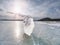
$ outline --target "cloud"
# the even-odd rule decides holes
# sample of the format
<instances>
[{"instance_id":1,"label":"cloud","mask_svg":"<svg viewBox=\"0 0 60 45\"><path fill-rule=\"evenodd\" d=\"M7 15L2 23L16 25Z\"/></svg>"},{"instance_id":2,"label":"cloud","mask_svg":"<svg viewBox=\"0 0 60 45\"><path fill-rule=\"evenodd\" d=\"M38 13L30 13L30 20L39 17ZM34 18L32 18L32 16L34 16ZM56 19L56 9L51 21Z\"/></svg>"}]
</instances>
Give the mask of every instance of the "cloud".
<instances>
[{"instance_id":1,"label":"cloud","mask_svg":"<svg viewBox=\"0 0 60 45\"><path fill-rule=\"evenodd\" d=\"M3 9L0 9L0 11L3 11Z\"/></svg>"},{"instance_id":2,"label":"cloud","mask_svg":"<svg viewBox=\"0 0 60 45\"><path fill-rule=\"evenodd\" d=\"M26 0L0 0L0 2L3 2L1 3L0 4L0 8L3 8L5 12L9 11L10 12L14 12L14 13L18 11L21 11L18 13L25 14L26 14L26 12L28 5Z\"/></svg>"},{"instance_id":3,"label":"cloud","mask_svg":"<svg viewBox=\"0 0 60 45\"><path fill-rule=\"evenodd\" d=\"M30 15L34 17L41 17L39 18L47 17L56 18L60 18L60 7L59 3L60 5L60 0L0 0L0 8L2 8L6 11L10 11L13 12L14 6L15 5L16 5L15 2L19 3L19 9L20 13L26 15ZM16 7L17 7L18 6L16 6ZM16 8L15 7L15 9L16 9ZM16 10L15 11L16 13ZM58 15L58 16L57 17L57 15Z\"/></svg>"},{"instance_id":4,"label":"cloud","mask_svg":"<svg viewBox=\"0 0 60 45\"><path fill-rule=\"evenodd\" d=\"M60 12L59 14L60 10L59 7L60 7L59 3L60 5L60 0L30 0L29 5L28 12L33 16L42 18L43 17L48 17L55 18L59 18L60 16ZM54 13L55 14L52 13L53 11ZM52 8L53 8L53 9L52 10ZM55 10L56 10L56 11L55 12ZM57 10L58 10L58 11L57 12ZM58 16L57 17L57 15L58 15Z\"/></svg>"},{"instance_id":5,"label":"cloud","mask_svg":"<svg viewBox=\"0 0 60 45\"><path fill-rule=\"evenodd\" d=\"M59 6L60 2L54 2L56 3L52 3L48 9L47 13L48 17L55 18L60 18L60 4Z\"/></svg>"}]
</instances>

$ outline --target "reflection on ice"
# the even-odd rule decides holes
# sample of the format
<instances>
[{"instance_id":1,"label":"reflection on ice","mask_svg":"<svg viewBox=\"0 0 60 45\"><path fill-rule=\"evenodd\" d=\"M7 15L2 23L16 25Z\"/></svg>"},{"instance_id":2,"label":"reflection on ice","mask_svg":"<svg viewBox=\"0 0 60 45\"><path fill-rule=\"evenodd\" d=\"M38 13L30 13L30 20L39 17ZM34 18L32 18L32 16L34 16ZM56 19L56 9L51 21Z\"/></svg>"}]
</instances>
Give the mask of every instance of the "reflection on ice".
<instances>
[{"instance_id":1,"label":"reflection on ice","mask_svg":"<svg viewBox=\"0 0 60 45\"><path fill-rule=\"evenodd\" d=\"M15 26L15 34L18 39L20 34L20 30L21 30L19 26L21 24L17 21L14 23L16 23Z\"/></svg>"},{"instance_id":2,"label":"reflection on ice","mask_svg":"<svg viewBox=\"0 0 60 45\"><path fill-rule=\"evenodd\" d=\"M21 40L23 36L23 28L21 28L22 26L22 22L18 21L15 21L14 30L15 34L14 34L16 39L20 39Z\"/></svg>"}]
</instances>

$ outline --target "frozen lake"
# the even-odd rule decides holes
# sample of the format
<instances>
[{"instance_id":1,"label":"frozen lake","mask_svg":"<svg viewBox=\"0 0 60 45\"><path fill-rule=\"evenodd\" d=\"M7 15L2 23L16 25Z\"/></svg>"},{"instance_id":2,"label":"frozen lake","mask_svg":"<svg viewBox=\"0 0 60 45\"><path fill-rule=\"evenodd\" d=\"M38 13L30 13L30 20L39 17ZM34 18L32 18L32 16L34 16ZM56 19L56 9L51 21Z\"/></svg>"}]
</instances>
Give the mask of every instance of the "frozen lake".
<instances>
[{"instance_id":1,"label":"frozen lake","mask_svg":"<svg viewBox=\"0 0 60 45\"><path fill-rule=\"evenodd\" d=\"M25 38L23 38L22 34L23 36L23 23L18 21L14 22L16 21L0 21L0 45L60 45L60 22L39 22L41 21L35 22L35 27L33 32L31 36L30 37L28 36ZM17 27L17 25L18 25L18 26Z\"/></svg>"}]
</instances>

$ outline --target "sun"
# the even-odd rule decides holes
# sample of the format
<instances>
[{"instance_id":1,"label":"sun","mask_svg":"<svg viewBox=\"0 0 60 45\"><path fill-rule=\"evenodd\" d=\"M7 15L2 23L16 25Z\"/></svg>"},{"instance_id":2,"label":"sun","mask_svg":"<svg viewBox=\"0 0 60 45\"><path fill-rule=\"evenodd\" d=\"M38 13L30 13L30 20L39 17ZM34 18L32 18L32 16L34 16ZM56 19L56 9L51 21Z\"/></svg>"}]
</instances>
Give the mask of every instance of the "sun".
<instances>
[{"instance_id":1,"label":"sun","mask_svg":"<svg viewBox=\"0 0 60 45\"><path fill-rule=\"evenodd\" d=\"M16 13L20 13L20 7L19 2L15 2L13 8L13 12Z\"/></svg>"},{"instance_id":2,"label":"sun","mask_svg":"<svg viewBox=\"0 0 60 45\"><path fill-rule=\"evenodd\" d=\"M12 2L11 3L11 4L9 8L10 8L9 11L14 13L15 14L26 14L28 6L28 3L26 1L20 0L16 0Z\"/></svg>"}]
</instances>

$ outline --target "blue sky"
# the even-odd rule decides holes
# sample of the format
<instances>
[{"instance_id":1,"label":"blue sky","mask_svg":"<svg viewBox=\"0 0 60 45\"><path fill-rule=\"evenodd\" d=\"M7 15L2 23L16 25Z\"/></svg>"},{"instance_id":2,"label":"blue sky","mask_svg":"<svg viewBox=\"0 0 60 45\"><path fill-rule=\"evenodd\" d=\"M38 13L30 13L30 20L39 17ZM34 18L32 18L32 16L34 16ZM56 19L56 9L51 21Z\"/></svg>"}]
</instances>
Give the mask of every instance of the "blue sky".
<instances>
[{"instance_id":1,"label":"blue sky","mask_svg":"<svg viewBox=\"0 0 60 45\"><path fill-rule=\"evenodd\" d=\"M19 10L19 12L20 14L24 14L24 15L30 15L34 17L39 17L39 18L50 17L50 18L60 18L60 0L0 0L0 7L1 9L0 10L2 9L4 9L5 11L11 11L11 12L15 12L15 13L18 12L17 10ZM17 7L15 8L15 7ZM18 4L17 4L18 3ZM15 9L15 10L14 10ZM1 11L0 11L1 12Z\"/></svg>"}]
</instances>

